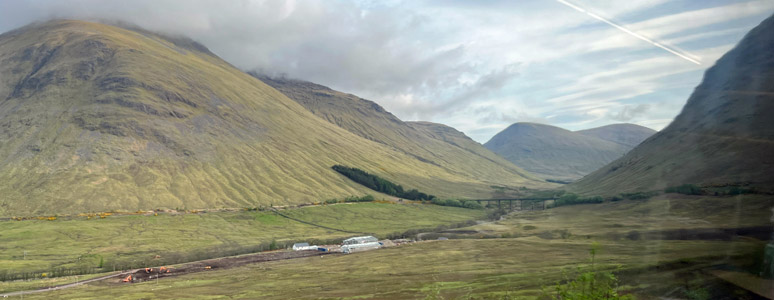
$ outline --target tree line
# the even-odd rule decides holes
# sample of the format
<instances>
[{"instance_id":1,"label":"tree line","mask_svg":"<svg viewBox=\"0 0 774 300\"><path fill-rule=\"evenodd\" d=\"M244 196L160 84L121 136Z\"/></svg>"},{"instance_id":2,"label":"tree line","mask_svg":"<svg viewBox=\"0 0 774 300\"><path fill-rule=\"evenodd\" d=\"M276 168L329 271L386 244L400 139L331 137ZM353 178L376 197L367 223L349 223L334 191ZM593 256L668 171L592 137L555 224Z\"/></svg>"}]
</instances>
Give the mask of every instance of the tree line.
<instances>
[{"instance_id":1,"label":"tree line","mask_svg":"<svg viewBox=\"0 0 774 300\"><path fill-rule=\"evenodd\" d=\"M483 209L483 206L475 201L471 200L467 200L445 199L441 199L435 198L430 202L433 204L443 206L448 206L465 208L472 209Z\"/></svg>"},{"instance_id":2,"label":"tree line","mask_svg":"<svg viewBox=\"0 0 774 300\"><path fill-rule=\"evenodd\" d=\"M335 165L331 168L352 180L373 190L389 195L411 200L431 200L435 198L435 195L430 195L420 192L416 189L412 189L407 191L400 185L391 182L387 180L374 175L357 168L353 168L340 165Z\"/></svg>"}]
</instances>

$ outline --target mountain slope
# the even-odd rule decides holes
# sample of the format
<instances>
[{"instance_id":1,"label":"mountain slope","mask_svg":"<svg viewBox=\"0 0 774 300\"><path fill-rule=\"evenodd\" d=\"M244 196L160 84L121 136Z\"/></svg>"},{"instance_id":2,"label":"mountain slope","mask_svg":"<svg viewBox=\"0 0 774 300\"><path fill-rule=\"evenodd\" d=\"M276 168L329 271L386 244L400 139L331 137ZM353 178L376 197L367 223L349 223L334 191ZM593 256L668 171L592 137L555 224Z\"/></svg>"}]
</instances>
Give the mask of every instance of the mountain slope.
<instances>
[{"instance_id":1,"label":"mountain slope","mask_svg":"<svg viewBox=\"0 0 774 300\"><path fill-rule=\"evenodd\" d=\"M518 186L531 181L533 185L539 180L523 170L488 150L462 133L445 125L427 122L404 122L374 102L349 94L336 91L324 86L299 80L268 77L252 73L252 74L297 102L319 117L364 138L377 142L427 163L437 166L451 173L487 182L496 185Z\"/></svg>"},{"instance_id":2,"label":"mountain slope","mask_svg":"<svg viewBox=\"0 0 774 300\"><path fill-rule=\"evenodd\" d=\"M630 148L620 144L595 137L574 132L554 126L532 123L515 123L492 137L484 146L530 172L547 179L562 180L575 180L591 172L626 153Z\"/></svg>"},{"instance_id":3,"label":"mountain slope","mask_svg":"<svg viewBox=\"0 0 774 300\"><path fill-rule=\"evenodd\" d=\"M633 124L611 124L605 126L577 131L576 132L581 134L598 138L625 146L630 148L634 148L646 139L656 133L656 131L649 128Z\"/></svg>"},{"instance_id":4,"label":"mountain slope","mask_svg":"<svg viewBox=\"0 0 774 300\"><path fill-rule=\"evenodd\" d=\"M568 187L577 192L591 194L612 194L622 192L654 190L681 184L732 184L745 183L765 191L771 191L774 187L774 104L774 56L771 51L774 47L774 17L769 17L746 35L738 45L718 60L715 65L707 70L701 83L689 98L682 111L669 126L644 142L624 156Z\"/></svg>"},{"instance_id":5,"label":"mountain slope","mask_svg":"<svg viewBox=\"0 0 774 300\"><path fill-rule=\"evenodd\" d=\"M0 215L69 213L91 211L184 208L190 209L307 203L326 198L371 192L330 169L335 163L361 168L405 186L441 196L483 197L490 194L489 183L449 172L445 169L353 134L315 116L303 107L264 83L238 70L197 44L185 39L170 39L151 33L80 21L53 21L25 27L0 35ZM532 185L528 179L512 179L512 183Z\"/></svg>"}]
</instances>

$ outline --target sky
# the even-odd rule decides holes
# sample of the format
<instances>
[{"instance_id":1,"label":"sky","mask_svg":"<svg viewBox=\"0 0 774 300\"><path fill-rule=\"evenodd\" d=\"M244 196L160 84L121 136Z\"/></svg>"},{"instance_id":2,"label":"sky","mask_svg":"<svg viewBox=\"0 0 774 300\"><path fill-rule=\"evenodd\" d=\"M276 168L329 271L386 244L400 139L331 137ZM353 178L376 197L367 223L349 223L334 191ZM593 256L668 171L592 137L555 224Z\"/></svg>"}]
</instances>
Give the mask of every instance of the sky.
<instances>
[{"instance_id":1,"label":"sky","mask_svg":"<svg viewBox=\"0 0 774 300\"><path fill-rule=\"evenodd\" d=\"M403 120L418 120L442 123L456 128L482 144L514 122L536 122L577 130L615 123L633 123L659 130L665 127L680 111L705 70L740 40L744 34L774 12L774 0L518 0L429 0L425 1L373 0L245 0L223 1L188 0L184 1L145 0L123 1L97 0L0 0L0 33L37 21L59 18L129 22L150 30L192 37L227 61L244 70L311 81L376 102Z\"/></svg>"}]
</instances>

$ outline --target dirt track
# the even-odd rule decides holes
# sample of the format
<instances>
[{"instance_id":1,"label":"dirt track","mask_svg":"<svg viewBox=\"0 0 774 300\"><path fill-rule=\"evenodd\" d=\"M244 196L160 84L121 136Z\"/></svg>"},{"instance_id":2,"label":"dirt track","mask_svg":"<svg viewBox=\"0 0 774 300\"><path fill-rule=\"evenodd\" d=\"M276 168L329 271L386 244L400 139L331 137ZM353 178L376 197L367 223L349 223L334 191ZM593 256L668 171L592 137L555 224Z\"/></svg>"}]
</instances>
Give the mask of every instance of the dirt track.
<instances>
[{"instance_id":1,"label":"dirt track","mask_svg":"<svg viewBox=\"0 0 774 300\"><path fill-rule=\"evenodd\" d=\"M272 251L233 257L218 258L194 262L175 267L170 267L168 272L164 272L160 273L158 267L152 268L152 271L148 272L144 269L140 269L115 277L120 284L125 277L130 274L132 275L132 282L140 282L152 279L168 277L198 272L202 272L219 269L231 268L253 263L300 258L306 257L328 255L339 255L342 253L330 252L324 252L313 250L298 251L280 250Z\"/></svg>"},{"instance_id":2,"label":"dirt track","mask_svg":"<svg viewBox=\"0 0 774 300\"><path fill-rule=\"evenodd\" d=\"M77 286L92 282L99 281L111 278L118 277L122 278L133 272L135 272L138 270L132 270L116 274L112 274L73 283L66 284L47 288L43 288L35 290L31 290L12 292L0 295L4 298L23 295L28 294L59 290L63 289Z\"/></svg>"},{"instance_id":3,"label":"dirt track","mask_svg":"<svg viewBox=\"0 0 774 300\"><path fill-rule=\"evenodd\" d=\"M343 253L337 252L324 252L313 250L299 251L277 250L267 252L199 261L168 268L169 272L159 272L159 267L153 267L152 271L148 272L144 269L137 269L125 271L118 274L112 274L77 282L42 289L12 292L0 295L4 298L15 296L65 289L97 281L108 280L112 283L117 284L131 284L123 281L127 276L132 275L131 283L135 283L154 279L220 269L231 268L241 266L247 264L279 260L293 259L306 257L326 255L340 255Z\"/></svg>"}]
</instances>

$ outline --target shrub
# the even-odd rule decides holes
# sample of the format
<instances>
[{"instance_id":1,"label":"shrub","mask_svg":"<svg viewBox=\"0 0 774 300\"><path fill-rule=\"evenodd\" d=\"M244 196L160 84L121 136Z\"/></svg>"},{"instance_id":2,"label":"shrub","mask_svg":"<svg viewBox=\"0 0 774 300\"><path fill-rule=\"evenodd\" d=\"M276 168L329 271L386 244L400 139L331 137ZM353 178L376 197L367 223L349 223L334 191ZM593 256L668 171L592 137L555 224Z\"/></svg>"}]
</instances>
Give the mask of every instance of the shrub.
<instances>
[{"instance_id":1,"label":"shrub","mask_svg":"<svg viewBox=\"0 0 774 300\"><path fill-rule=\"evenodd\" d=\"M679 186L667 187L665 190L666 193L676 193L690 195L701 195L702 193L702 189L698 186L691 184L684 184Z\"/></svg>"},{"instance_id":2,"label":"shrub","mask_svg":"<svg viewBox=\"0 0 774 300\"><path fill-rule=\"evenodd\" d=\"M454 199L450 199L446 200L446 206L458 207L462 207L462 203L458 200Z\"/></svg>"},{"instance_id":3,"label":"shrub","mask_svg":"<svg viewBox=\"0 0 774 300\"><path fill-rule=\"evenodd\" d=\"M577 269L577 274L574 278L570 278L566 273L564 275L566 283L557 282L552 291L544 287L543 294L540 298L545 299L578 300L607 299L615 300L634 299L631 295L618 295L618 279L611 271L598 271L595 267L595 255L598 247L595 243L590 250L590 267L584 268L579 266Z\"/></svg>"},{"instance_id":4,"label":"shrub","mask_svg":"<svg viewBox=\"0 0 774 300\"><path fill-rule=\"evenodd\" d=\"M475 201L465 201L463 204L464 209L465 208L472 209L483 209L483 206Z\"/></svg>"},{"instance_id":5,"label":"shrub","mask_svg":"<svg viewBox=\"0 0 774 300\"><path fill-rule=\"evenodd\" d=\"M375 198L371 195L369 194L361 197L353 196L349 196L344 199L344 202L370 202L374 201Z\"/></svg>"},{"instance_id":6,"label":"shrub","mask_svg":"<svg viewBox=\"0 0 774 300\"><path fill-rule=\"evenodd\" d=\"M641 200L648 199L658 194L658 192L650 191L652 192L645 192L627 193L623 193L622 192L621 197L628 199L635 200Z\"/></svg>"},{"instance_id":7,"label":"shrub","mask_svg":"<svg viewBox=\"0 0 774 300\"><path fill-rule=\"evenodd\" d=\"M563 195L558 199L554 202L554 207L561 206L581 204L590 203L600 203L604 202L604 198L600 196L581 197L575 194L568 193Z\"/></svg>"},{"instance_id":8,"label":"shrub","mask_svg":"<svg viewBox=\"0 0 774 300\"><path fill-rule=\"evenodd\" d=\"M580 203L602 203L604 202L604 198L601 196L593 196L591 197L578 199Z\"/></svg>"},{"instance_id":9,"label":"shrub","mask_svg":"<svg viewBox=\"0 0 774 300\"><path fill-rule=\"evenodd\" d=\"M578 198L579 196L575 194L571 193L568 193L563 195L557 199L557 206L565 205L574 203Z\"/></svg>"},{"instance_id":10,"label":"shrub","mask_svg":"<svg viewBox=\"0 0 774 300\"><path fill-rule=\"evenodd\" d=\"M752 194L756 192L753 189L749 188L745 188L737 186L731 186L726 189L725 192L726 195L733 195Z\"/></svg>"},{"instance_id":11,"label":"shrub","mask_svg":"<svg viewBox=\"0 0 774 300\"><path fill-rule=\"evenodd\" d=\"M483 206L475 201L470 201L451 199L443 199L435 198L430 201L431 204L442 206L446 206L457 207L472 209L483 209Z\"/></svg>"},{"instance_id":12,"label":"shrub","mask_svg":"<svg viewBox=\"0 0 774 300\"><path fill-rule=\"evenodd\" d=\"M711 299L711 296L708 290L704 288L697 288L695 289L687 289L683 292L687 298L687 299L696 300L704 300Z\"/></svg>"},{"instance_id":13,"label":"shrub","mask_svg":"<svg viewBox=\"0 0 774 300\"><path fill-rule=\"evenodd\" d=\"M567 194L564 190L535 190L533 191L529 191L531 192L526 195L526 198L544 200L553 199L556 197L560 197Z\"/></svg>"}]
</instances>

